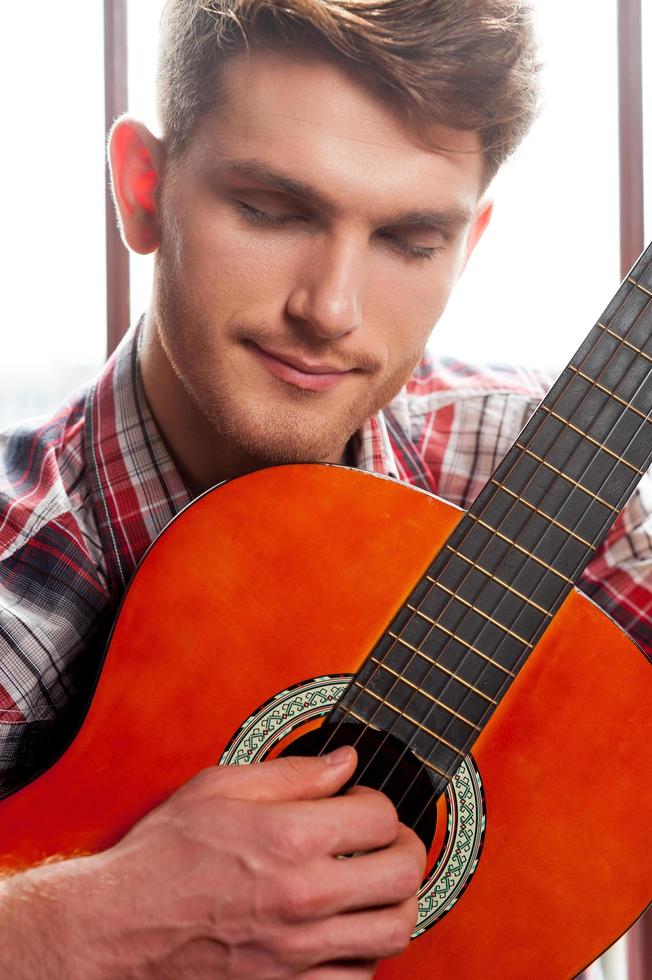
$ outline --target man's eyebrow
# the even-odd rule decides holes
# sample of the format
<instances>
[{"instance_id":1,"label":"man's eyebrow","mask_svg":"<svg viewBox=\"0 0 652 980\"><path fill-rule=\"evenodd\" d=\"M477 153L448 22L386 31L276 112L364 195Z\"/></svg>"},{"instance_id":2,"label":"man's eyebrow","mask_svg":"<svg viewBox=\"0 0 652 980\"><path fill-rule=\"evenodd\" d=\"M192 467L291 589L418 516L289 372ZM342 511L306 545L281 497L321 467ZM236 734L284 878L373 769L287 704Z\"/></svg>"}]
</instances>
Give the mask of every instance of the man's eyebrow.
<instances>
[{"instance_id":1,"label":"man's eyebrow","mask_svg":"<svg viewBox=\"0 0 652 980\"><path fill-rule=\"evenodd\" d=\"M319 208L325 213L332 214L338 209L332 199L309 183L302 181L276 170L259 160L227 160L222 163L228 170L244 177L253 179L276 190L304 200ZM476 210L470 206L454 204L440 209L411 210L406 212L394 212L378 219L378 225L384 227L421 228L446 228L453 229L471 222Z\"/></svg>"},{"instance_id":2,"label":"man's eyebrow","mask_svg":"<svg viewBox=\"0 0 652 980\"><path fill-rule=\"evenodd\" d=\"M335 208L333 201L326 195L310 184L299 180L282 173L257 160L229 160L224 162L227 169L242 176L250 178L267 185L277 190L293 196L302 198L328 212L333 212Z\"/></svg>"},{"instance_id":3,"label":"man's eyebrow","mask_svg":"<svg viewBox=\"0 0 652 980\"><path fill-rule=\"evenodd\" d=\"M446 228L453 229L471 222L475 214L475 208L460 205L452 205L441 209L429 210L418 210L388 215L383 221L384 225L394 227L417 228Z\"/></svg>"}]
</instances>

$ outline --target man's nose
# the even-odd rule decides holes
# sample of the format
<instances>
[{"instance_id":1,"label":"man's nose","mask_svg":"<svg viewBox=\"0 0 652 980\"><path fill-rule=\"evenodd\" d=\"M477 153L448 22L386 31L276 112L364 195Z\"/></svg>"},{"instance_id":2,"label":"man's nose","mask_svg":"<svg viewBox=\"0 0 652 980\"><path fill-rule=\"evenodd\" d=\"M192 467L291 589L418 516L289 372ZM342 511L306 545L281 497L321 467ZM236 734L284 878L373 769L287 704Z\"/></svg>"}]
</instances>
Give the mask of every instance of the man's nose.
<instances>
[{"instance_id":1,"label":"man's nose","mask_svg":"<svg viewBox=\"0 0 652 980\"><path fill-rule=\"evenodd\" d=\"M363 275L360 256L356 254L356 247L349 243L331 242L312 254L299 274L298 280L288 299L287 311L290 316L306 325L314 335L322 339L336 340L357 329L362 324L362 309Z\"/></svg>"}]
</instances>

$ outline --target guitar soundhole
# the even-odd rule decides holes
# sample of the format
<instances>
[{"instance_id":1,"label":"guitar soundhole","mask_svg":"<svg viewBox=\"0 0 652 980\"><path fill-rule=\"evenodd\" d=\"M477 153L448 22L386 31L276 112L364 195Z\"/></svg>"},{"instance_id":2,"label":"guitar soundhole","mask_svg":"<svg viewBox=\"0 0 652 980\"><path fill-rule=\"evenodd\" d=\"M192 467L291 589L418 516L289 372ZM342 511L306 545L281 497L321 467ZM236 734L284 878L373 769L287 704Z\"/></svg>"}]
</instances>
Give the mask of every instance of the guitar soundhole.
<instances>
[{"instance_id":1,"label":"guitar soundhole","mask_svg":"<svg viewBox=\"0 0 652 980\"><path fill-rule=\"evenodd\" d=\"M301 735L282 750L281 755L317 755L321 750L330 751L342 745L354 745L358 754L359 762L354 776L344 788L343 792L356 783L383 791L394 803L401 821L415 831L422 840L428 850L431 846L436 826L436 800L431 779L425 767L400 740L391 734L360 725L348 723L337 725L325 725Z\"/></svg>"}]
</instances>

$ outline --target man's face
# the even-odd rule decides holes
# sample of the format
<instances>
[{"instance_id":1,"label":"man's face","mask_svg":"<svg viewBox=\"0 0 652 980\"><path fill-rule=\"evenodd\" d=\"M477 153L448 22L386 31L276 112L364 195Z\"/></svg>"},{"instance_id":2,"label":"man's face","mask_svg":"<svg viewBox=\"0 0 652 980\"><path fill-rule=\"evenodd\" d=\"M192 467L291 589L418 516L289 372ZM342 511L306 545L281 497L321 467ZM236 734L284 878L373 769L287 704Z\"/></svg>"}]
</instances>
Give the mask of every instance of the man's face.
<instances>
[{"instance_id":1,"label":"man's face","mask_svg":"<svg viewBox=\"0 0 652 980\"><path fill-rule=\"evenodd\" d=\"M152 322L182 387L224 445L262 462L337 460L353 431L394 397L411 373L463 267L474 231L484 163L477 135L436 127L428 136L441 150L429 150L381 99L343 69L325 60L297 60L285 53L259 50L233 59L227 70L227 98L221 110L202 119L184 161L166 174L161 199L162 236L157 256Z\"/></svg>"}]
</instances>

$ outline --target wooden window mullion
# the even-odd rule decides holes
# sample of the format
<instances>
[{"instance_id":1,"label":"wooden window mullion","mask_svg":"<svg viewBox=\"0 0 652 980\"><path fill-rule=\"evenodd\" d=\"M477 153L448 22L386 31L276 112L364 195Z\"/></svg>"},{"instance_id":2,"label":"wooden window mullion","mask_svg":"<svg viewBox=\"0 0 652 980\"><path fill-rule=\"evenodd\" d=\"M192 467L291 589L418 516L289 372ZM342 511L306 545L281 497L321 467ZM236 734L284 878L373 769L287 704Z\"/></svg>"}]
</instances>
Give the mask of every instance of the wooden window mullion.
<instances>
[{"instance_id":1,"label":"wooden window mullion","mask_svg":"<svg viewBox=\"0 0 652 980\"><path fill-rule=\"evenodd\" d=\"M107 160L105 183L107 329L106 345L107 356L111 354L130 325L129 253L122 242L116 223L114 206L111 194ZM104 52L105 74L105 135L109 131L115 118L127 110L128 100L127 26L127 0L104 0Z\"/></svg>"},{"instance_id":2,"label":"wooden window mullion","mask_svg":"<svg viewBox=\"0 0 652 980\"><path fill-rule=\"evenodd\" d=\"M618 57L619 103L620 184L621 276L625 276L644 247L643 101L642 74L642 21L641 0L618 0Z\"/></svg>"}]
</instances>

